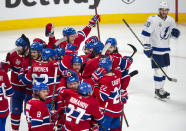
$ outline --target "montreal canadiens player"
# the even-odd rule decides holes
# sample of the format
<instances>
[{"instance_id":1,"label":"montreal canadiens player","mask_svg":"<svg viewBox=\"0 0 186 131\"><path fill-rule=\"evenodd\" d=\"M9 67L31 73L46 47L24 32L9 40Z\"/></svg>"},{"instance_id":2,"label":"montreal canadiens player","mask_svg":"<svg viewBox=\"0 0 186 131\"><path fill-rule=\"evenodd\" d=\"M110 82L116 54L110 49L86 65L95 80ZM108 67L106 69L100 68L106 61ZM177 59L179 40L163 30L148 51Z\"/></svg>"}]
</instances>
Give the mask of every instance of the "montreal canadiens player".
<instances>
[{"instance_id":1,"label":"montreal canadiens player","mask_svg":"<svg viewBox=\"0 0 186 131\"><path fill-rule=\"evenodd\" d=\"M16 50L7 54L7 58L6 58L9 63L9 66L11 70L11 83L14 90L14 93L12 97L11 98L11 122L12 130L19 130L19 129L21 114L23 110L23 102L25 99L25 93L26 87L23 83L19 82L18 77L18 73L20 72L22 65L23 61L27 59L29 59L28 53L29 47L29 40L24 34L19 38L17 39L15 43L17 47Z\"/></svg>"},{"instance_id":2,"label":"montreal canadiens player","mask_svg":"<svg viewBox=\"0 0 186 131\"><path fill-rule=\"evenodd\" d=\"M65 130L79 131L86 130L90 130L91 127L90 122L93 118L94 119L99 123L102 123L104 118L103 113L99 108L99 103L97 99L92 96L91 97L92 92L92 88L90 84L83 82L78 87L77 91L72 89L64 89L60 92L60 96L61 98L64 102L65 108L64 106L65 119L64 126Z\"/></svg>"},{"instance_id":3,"label":"montreal canadiens player","mask_svg":"<svg viewBox=\"0 0 186 131\"><path fill-rule=\"evenodd\" d=\"M178 38L180 34L180 32L177 28L174 20L172 17L168 16L169 7L167 2L166 1L162 1L160 4L159 10L159 14L157 15L150 16L147 21L142 31L142 37L144 45L144 51L145 55L149 58L152 56L164 71L167 71L167 69L170 64L170 55L169 57L170 49L169 42L170 38ZM166 79L164 74L161 71L155 64L152 60L152 66L154 73L155 92L155 96L159 98L166 98L170 96L170 93L164 90L164 84Z\"/></svg>"},{"instance_id":4,"label":"montreal canadiens player","mask_svg":"<svg viewBox=\"0 0 186 131\"><path fill-rule=\"evenodd\" d=\"M53 131L53 126L51 125L49 113L48 107L46 105L44 101L45 101L47 96L48 96L48 90L49 90L47 85L43 83L37 82L35 83L34 83L32 88L33 90L33 98L27 102L26 107L26 113L28 125L28 131L45 131L45 130L49 131Z\"/></svg>"},{"instance_id":5,"label":"montreal canadiens player","mask_svg":"<svg viewBox=\"0 0 186 131\"><path fill-rule=\"evenodd\" d=\"M95 15L89 22L88 26L84 27L82 31L75 32L77 31L74 28L70 27L64 29L62 33L63 33L63 35L64 39L56 40L54 34L54 28L53 24L49 23L46 26L46 28L45 35L50 37L49 38L48 48L55 48L53 47L57 46L61 48L66 48L67 44L71 44L73 47L73 51L78 50L80 46L80 45L85 39L88 35L93 27L95 27L97 23L100 19L100 16L99 15Z\"/></svg>"},{"instance_id":6,"label":"montreal canadiens player","mask_svg":"<svg viewBox=\"0 0 186 131\"><path fill-rule=\"evenodd\" d=\"M7 97L11 97L13 95L14 91L10 83L7 73L5 72L1 69L0 70L0 131L5 131L5 126L7 117L9 113L9 106Z\"/></svg>"}]
</instances>

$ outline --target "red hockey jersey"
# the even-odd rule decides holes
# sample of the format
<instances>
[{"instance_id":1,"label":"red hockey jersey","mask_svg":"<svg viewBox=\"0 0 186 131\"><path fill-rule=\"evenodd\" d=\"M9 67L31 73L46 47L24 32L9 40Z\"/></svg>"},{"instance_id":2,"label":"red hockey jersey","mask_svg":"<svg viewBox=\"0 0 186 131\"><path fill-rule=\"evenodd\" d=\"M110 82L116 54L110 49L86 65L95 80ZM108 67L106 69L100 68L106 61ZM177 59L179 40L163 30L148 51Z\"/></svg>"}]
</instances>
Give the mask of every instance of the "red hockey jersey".
<instances>
[{"instance_id":1,"label":"red hockey jersey","mask_svg":"<svg viewBox=\"0 0 186 131\"><path fill-rule=\"evenodd\" d=\"M0 70L0 117L4 117L8 116L9 112L9 110L8 101L6 97L8 97L6 96L10 97L12 96L14 91L12 87L11 86L8 76L4 71Z\"/></svg>"},{"instance_id":2,"label":"red hockey jersey","mask_svg":"<svg viewBox=\"0 0 186 131\"><path fill-rule=\"evenodd\" d=\"M13 86L14 90L20 90L25 91L25 85L22 84L24 83L19 82L18 79L18 73L19 73L22 66L22 64L25 59L29 59L29 58L27 55L26 57L18 55L18 54L15 50L8 58L9 64L10 62L10 67L12 71L11 72L11 83Z\"/></svg>"},{"instance_id":3,"label":"red hockey jersey","mask_svg":"<svg viewBox=\"0 0 186 131\"><path fill-rule=\"evenodd\" d=\"M117 73L113 73L112 76L106 76L102 77L99 81L100 92L99 96L100 106L102 109L105 109L105 113L103 114L113 117L120 117L122 114L122 110L123 108L121 100L121 92L120 94L121 86L121 73L118 71ZM108 103L107 107L105 107L106 103Z\"/></svg>"},{"instance_id":4,"label":"red hockey jersey","mask_svg":"<svg viewBox=\"0 0 186 131\"><path fill-rule=\"evenodd\" d=\"M53 131L53 128L51 123L50 122L49 112L48 108L44 102L39 100L39 99L32 98L32 99L27 102L26 107L26 114L28 125L28 131Z\"/></svg>"},{"instance_id":5,"label":"red hockey jersey","mask_svg":"<svg viewBox=\"0 0 186 131\"><path fill-rule=\"evenodd\" d=\"M65 114L66 117L64 126L66 130L80 131L84 130L88 130L92 127L90 127L90 122L93 116L98 122L101 122L103 119L103 114L101 110L99 108L99 102L93 97L92 96L84 97L79 94L75 91L71 89L63 89L60 93L61 98L64 102L65 108L64 110Z\"/></svg>"},{"instance_id":6,"label":"red hockey jersey","mask_svg":"<svg viewBox=\"0 0 186 131\"><path fill-rule=\"evenodd\" d=\"M46 103L48 103L52 102L52 96L54 85L54 80L55 66L58 66L56 62L55 64L52 60L51 62L38 62L34 63L22 79L22 82L26 84L33 84L31 83L36 81L38 82L42 82L48 85L49 87L49 93L46 99ZM57 88L55 88L55 94L54 101L56 101L57 95ZM60 79L59 75L56 80L57 82L58 84L60 80Z\"/></svg>"}]
</instances>

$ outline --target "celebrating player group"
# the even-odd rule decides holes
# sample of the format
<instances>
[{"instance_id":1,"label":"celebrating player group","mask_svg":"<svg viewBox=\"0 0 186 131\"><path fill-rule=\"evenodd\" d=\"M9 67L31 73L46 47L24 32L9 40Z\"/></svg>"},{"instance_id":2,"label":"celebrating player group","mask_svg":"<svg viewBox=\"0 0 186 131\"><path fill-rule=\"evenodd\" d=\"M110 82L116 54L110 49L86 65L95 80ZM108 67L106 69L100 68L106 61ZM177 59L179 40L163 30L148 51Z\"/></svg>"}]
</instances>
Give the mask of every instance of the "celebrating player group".
<instances>
[{"instance_id":1,"label":"celebrating player group","mask_svg":"<svg viewBox=\"0 0 186 131\"><path fill-rule=\"evenodd\" d=\"M83 29L78 31L71 27L64 28L62 31L62 39L55 39L54 26L51 22L47 24L45 30L45 36L49 38L48 43L39 38L35 38L31 44L28 37L24 34L15 41L16 47L15 49L7 53L6 60L1 62L0 77L0 131L6 131L5 126L10 106L11 127L13 131L18 131L21 122L20 120L22 112L26 117L29 131L117 131L122 131L123 119L128 125L123 109L128 99L127 88L131 78L139 72L135 71L129 71L130 67L133 62L132 56L125 56L119 53L117 45L117 40L114 38L108 38L105 43L101 42L97 36L88 36L92 29L100 22L100 15L95 15ZM161 2L158 15L149 17L142 31L144 49L144 53L150 58L154 58L159 66L152 61L152 67L154 71L155 91L156 96L162 99L166 98L171 94L163 90L165 78L159 67L164 69L170 65L169 56L169 38L174 37L178 39L180 32L176 27L174 20L171 17L167 16L169 8L167 2ZM77 55L81 44L83 44L84 55ZM9 107L7 97L12 98ZM10 81L7 72L11 71Z\"/></svg>"}]
</instances>

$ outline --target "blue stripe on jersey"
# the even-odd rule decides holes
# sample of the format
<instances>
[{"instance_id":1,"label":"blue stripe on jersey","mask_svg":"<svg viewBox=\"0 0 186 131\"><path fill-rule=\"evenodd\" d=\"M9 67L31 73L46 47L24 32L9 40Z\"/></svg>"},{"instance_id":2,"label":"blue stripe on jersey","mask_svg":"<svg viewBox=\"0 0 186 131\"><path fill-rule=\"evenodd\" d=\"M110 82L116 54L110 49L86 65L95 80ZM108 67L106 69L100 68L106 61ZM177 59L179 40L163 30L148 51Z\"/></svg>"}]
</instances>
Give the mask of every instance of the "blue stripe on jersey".
<instances>
[{"instance_id":1,"label":"blue stripe on jersey","mask_svg":"<svg viewBox=\"0 0 186 131\"><path fill-rule=\"evenodd\" d=\"M151 34L148 32L143 30L141 34L145 36L150 37Z\"/></svg>"},{"instance_id":2,"label":"blue stripe on jersey","mask_svg":"<svg viewBox=\"0 0 186 131\"><path fill-rule=\"evenodd\" d=\"M120 64L121 65L119 65L122 70L125 69L126 65L126 59L123 59L122 57Z\"/></svg>"},{"instance_id":3,"label":"blue stripe on jersey","mask_svg":"<svg viewBox=\"0 0 186 131\"><path fill-rule=\"evenodd\" d=\"M60 71L63 71L69 69L63 64L62 60L60 63L59 61L59 67Z\"/></svg>"},{"instance_id":4,"label":"blue stripe on jersey","mask_svg":"<svg viewBox=\"0 0 186 131\"><path fill-rule=\"evenodd\" d=\"M11 119L11 123L19 125L20 124L20 120L15 120Z\"/></svg>"},{"instance_id":5,"label":"blue stripe on jersey","mask_svg":"<svg viewBox=\"0 0 186 131\"><path fill-rule=\"evenodd\" d=\"M106 101L107 100L109 96L106 94L100 91L100 96L103 101Z\"/></svg>"},{"instance_id":6,"label":"blue stripe on jersey","mask_svg":"<svg viewBox=\"0 0 186 131\"><path fill-rule=\"evenodd\" d=\"M129 70L123 70L121 71L122 77L122 78L126 76L127 75L128 75Z\"/></svg>"},{"instance_id":7,"label":"blue stripe on jersey","mask_svg":"<svg viewBox=\"0 0 186 131\"><path fill-rule=\"evenodd\" d=\"M50 123L50 121L49 116L44 118L43 119L43 124Z\"/></svg>"},{"instance_id":8,"label":"blue stripe on jersey","mask_svg":"<svg viewBox=\"0 0 186 131\"><path fill-rule=\"evenodd\" d=\"M31 119L31 127L42 125L43 121L41 120L35 119Z\"/></svg>"},{"instance_id":9,"label":"blue stripe on jersey","mask_svg":"<svg viewBox=\"0 0 186 131\"><path fill-rule=\"evenodd\" d=\"M170 51L170 48L162 48L152 47L153 51L157 51L162 52Z\"/></svg>"},{"instance_id":10,"label":"blue stripe on jersey","mask_svg":"<svg viewBox=\"0 0 186 131\"><path fill-rule=\"evenodd\" d=\"M78 31L78 33L82 35L84 38L85 40L86 36L85 33L82 31Z\"/></svg>"},{"instance_id":11,"label":"blue stripe on jersey","mask_svg":"<svg viewBox=\"0 0 186 131\"><path fill-rule=\"evenodd\" d=\"M161 77L154 76L154 81L156 81L160 82L164 80L165 80L165 76Z\"/></svg>"},{"instance_id":12,"label":"blue stripe on jersey","mask_svg":"<svg viewBox=\"0 0 186 131\"><path fill-rule=\"evenodd\" d=\"M7 89L6 90L6 95L9 96L13 95L14 91L12 87L11 87Z\"/></svg>"},{"instance_id":13,"label":"blue stripe on jersey","mask_svg":"<svg viewBox=\"0 0 186 131\"><path fill-rule=\"evenodd\" d=\"M13 71L18 73L18 71L19 73L21 68L19 67L15 68L17 67L12 67L12 69Z\"/></svg>"},{"instance_id":14,"label":"blue stripe on jersey","mask_svg":"<svg viewBox=\"0 0 186 131\"><path fill-rule=\"evenodd\" d=\"M23 80L21 81L25 84L32 84L32 81L28 80L30 79L27 79L25 75L24 75L21 80Z\"/></svg>"},{"instance_id":15,"label":"blue stripe on jersey","mask_svg":"<svg viewBox=\"0 0 186 131\"><path fill-rule=\"evenodd\" d=\"M111 92L109 97L114 98L117 94L117 92ZM118 90L119 95L120 94L120 90Z\"/></svg>"}]
</instances>

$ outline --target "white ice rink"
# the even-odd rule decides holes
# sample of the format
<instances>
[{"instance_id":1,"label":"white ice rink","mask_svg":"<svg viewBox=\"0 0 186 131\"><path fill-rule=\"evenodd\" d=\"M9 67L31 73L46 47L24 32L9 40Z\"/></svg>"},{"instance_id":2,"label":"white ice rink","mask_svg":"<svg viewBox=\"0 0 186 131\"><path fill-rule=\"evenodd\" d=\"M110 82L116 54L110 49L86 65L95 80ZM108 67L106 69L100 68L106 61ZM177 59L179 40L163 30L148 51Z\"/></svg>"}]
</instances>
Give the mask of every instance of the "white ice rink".
<instances>
[{"instance_id":1,"label":"white ice rink","mask_svg":"<svg viewBox=\"0 0 186 131\"><path fill-rule=\"evenodd\" d=\"M133 44L138 50L134 57L134 62L131 68L131 71L135 69L139 70L139 74L132 79L128 88L129 95L129 99L125 107L125 113L129 123L129 128L127 128L125 122L123 122L123 131L186 131L186 72L186 24L178 24L178 28L179 28L181 32L181 37L177 40L171 40L170 45L172 50L171 55L171 65L168 71L168 75L178 79L177 83L166 81L165 89L171 93L170 99L166 102L160 101L154 98L153 75L149 59L143 54L143 50L141 46L129 30L124 24L111 24L107 25L100 25L101 39L104 43L108 37L113 37L117 38L119 50L122 55L132 55L132 49L126 44L128 43ZM15 40L23 33L29 37L31 41L36 37L44 39L47 43L49 39L44 36L44 28L40 28L38 29L32 29L9 31L4 31L0 32L0 60L4 59L7 52L15 47ZM131 24L131 26L139 37L142 29L143 24ZM55 38L62 38L62 31L63 27L59 27L55 28ZM25 117L22 117L20 131L27 131L27 125ZM10 118L7 119L6 130L11 131ZM95 27L89 36L97 34ZM83 26L72 26L76 29L79 30L83 28ZM82 55L82 50L78 52Z\"/></svg>"}]
</instances>

